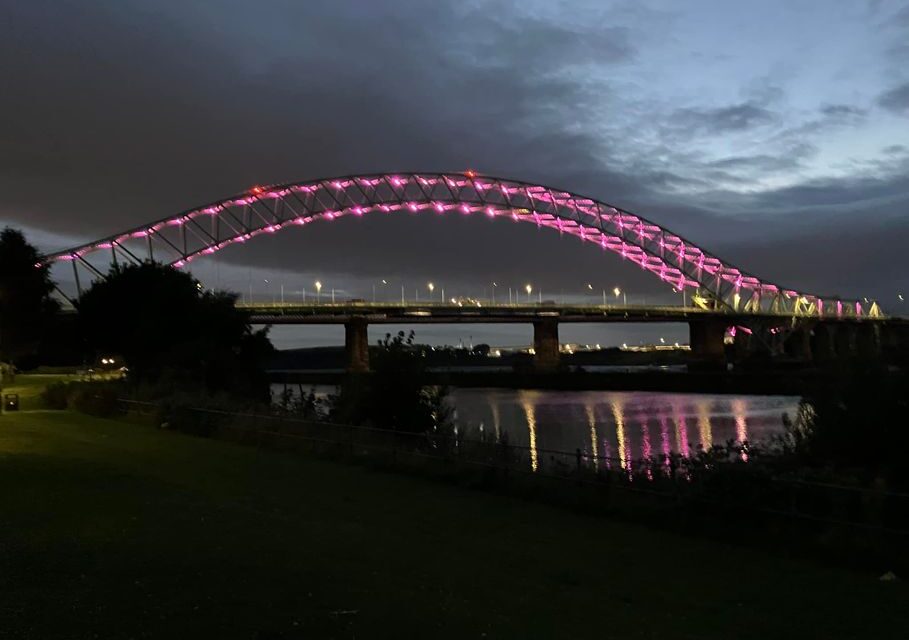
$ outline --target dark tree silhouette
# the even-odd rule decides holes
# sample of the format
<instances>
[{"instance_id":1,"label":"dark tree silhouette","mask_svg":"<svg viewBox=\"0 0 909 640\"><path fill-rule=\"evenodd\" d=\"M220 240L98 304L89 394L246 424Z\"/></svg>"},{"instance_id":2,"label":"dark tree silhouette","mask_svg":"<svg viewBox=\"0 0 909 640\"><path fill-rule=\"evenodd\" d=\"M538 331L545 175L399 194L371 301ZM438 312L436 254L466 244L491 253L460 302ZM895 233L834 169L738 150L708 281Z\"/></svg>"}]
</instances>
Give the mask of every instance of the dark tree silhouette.
<instances>
[{"instance_id":1,"label":"dark tree silhouette","mask_svg":"<svg viewBox=\"0 0 909 640\"><path fill-rule=\"evenodd\" d=\"M212 393L224 391L264 401L268 399L268 384L262 367L272 348L267 336L267 329L252 331L247 314L234 306L236 296L228 293L202 291L201 285L187 273L157 263L112 267L106 279L98 281L81 297L77 306L84 333L97 358L106 355L122 357L129 369L131 382L142 385L158 385L165 393L169 388Z\"/></svg>"},{"instance_id":2,"label":"dark tree silhouette","mask_svg":"<svg viewBox=\"0 0 909 640\"><path fill-rule=\"evenodd\" d=\"M0 234L0 362L5 360L17 365L21 364L23 360L36 353L59 308L59 304L51 296L55 286L49 275L48 266L39 264L40 255L19 230L7 227Z\"/></svg>"},{"instance_id":3,"label":"dark tree silhouette","mask_svg":"<svg viewBox=\"0 0 909 640\"><path fill-rule=\"evenodd\" d=\"M909 374L898 372L885 372L873 369L863 372L855 371L806 396L794 421L786 418L787 430L783 440L784 452L791 454L799 467L828 467L841 471L852 471L885 477L895 486L909 487L905 459L909 444L909 431L906 427L906 417L909 413Z\"/></svg>"},{"instance_id":4,"label":"dark tree silhouette","mask_svg":"<svg viewBox=\"0 0 909 640\"><path fill-rule=\"evenodd\" d=\"M332 398L330 416L333 421L351 424L367 424L381 428L412 432L421 432L450 425L450 410L445 401L446 392L445 388L426 386L425 381L425 356L422 347L414 344L414 335L412 331L407 335L402 331L394 335L388 334L370 354L373 372L367 376L351 376L342 384L338 394Z\"/></svg>"},{"instance_id":5,"label":"dark tree silhouette","mask_svg":"<svg viewBox=\"0 0 909 640\"><path fill-rule=\"evenodd\" d=\"M474 355L484 357L488 357L491 350L489 344L481 343L474 346L470 352Z\"/></svg>"}]
</instances>

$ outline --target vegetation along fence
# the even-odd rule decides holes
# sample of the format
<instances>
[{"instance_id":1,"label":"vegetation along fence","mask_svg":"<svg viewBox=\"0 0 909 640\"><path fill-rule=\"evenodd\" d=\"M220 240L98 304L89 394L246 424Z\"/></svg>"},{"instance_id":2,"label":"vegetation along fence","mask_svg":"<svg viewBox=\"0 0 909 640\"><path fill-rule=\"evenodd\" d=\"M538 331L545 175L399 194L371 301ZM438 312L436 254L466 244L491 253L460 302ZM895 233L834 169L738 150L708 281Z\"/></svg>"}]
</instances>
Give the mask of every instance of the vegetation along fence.
<instances>
[{"instance_id":1,"label":"vegetation along fence","mask_svg":"<svg viewBox=\"0 0 909 640\"><path fill-rule=\"evenodd\" d=\"M909 540L909 494L893 492L878 486L854 486L781 478L763 465L743 461L741 448L721 448L690 458L675 456L633 461L576 451L562 451L512 444L503 438L467 438L455 431L418 433L304 420L284 416L231 412L204 408L172 407L121 399L120 408L130 414L147 416L163 427L201 436L211 437L257 447L309 453L432 474L471 477L482 483L540 488L557 484L561 498L566 497L565 487L582 487L602 506L640 505L645 495L651 505L661 507L685 505L748 517L758 515L878 533L904 541Z\"/></svg>"}]
</instances>

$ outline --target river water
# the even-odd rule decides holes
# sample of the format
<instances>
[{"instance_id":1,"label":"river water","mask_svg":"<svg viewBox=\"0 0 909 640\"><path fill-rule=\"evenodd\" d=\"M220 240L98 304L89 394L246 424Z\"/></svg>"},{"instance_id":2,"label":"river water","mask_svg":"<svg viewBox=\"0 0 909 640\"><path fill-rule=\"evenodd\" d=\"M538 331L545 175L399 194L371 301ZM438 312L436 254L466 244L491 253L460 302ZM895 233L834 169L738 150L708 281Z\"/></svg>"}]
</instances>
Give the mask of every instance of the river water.
<instances>
[{"instance_id":1,"label":"river water","mask_svg":"<svg viewBox=\"0 0 909 640\"><path fill-rule=\"evenodd\" d=\"M675 452L685 455L695 452L699 445L706 449L730 441L766 442L771 436L783 432L783 413L794 417L799 401L798 397L776 396L721 395L658 392L550 391L495 389L455 389L450 396L456 414L456 424L468 435L507 435L508 443L542 451L581 452L585 457L596 456L613 459L624 467L629 461Z\"/></svg>"},{"instance_id":2,"label":"river water","mask_svg":"<svg viewBox=\"0 0 909 640\"><path fill-rule=\"evenodd\" d=\"M505 436L510 444L538 451L581 452L585 457L594 456L609 458L625 466L628 462L662 454L677 453L688 455L700 446L706 449L730 441L756 443L765 442L783 430L783 415L795 416L800 398L791 396L772 396L639 392L518 390L490 388L454 388L449 398L458 428L467 438ZM332 393L333 387L317 387L317 394ZM273 393L279 394L284 385L273 385Z\"/></svg>"}]
</instances>

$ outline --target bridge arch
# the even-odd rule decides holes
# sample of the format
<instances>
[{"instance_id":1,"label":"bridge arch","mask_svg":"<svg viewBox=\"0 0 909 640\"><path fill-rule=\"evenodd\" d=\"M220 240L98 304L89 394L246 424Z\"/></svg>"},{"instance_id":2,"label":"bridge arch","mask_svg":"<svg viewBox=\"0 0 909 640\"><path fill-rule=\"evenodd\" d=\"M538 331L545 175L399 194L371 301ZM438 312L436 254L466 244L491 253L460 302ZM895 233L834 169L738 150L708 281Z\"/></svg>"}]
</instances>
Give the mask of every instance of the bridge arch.
<instances>
[{"instance_id":1,"label":"bridge arch","mask_svg":"<svg viewBox=\"0 0 909 640\"><path fill-rule=\"evenodd\" d=\"M43 256L43 262L72 261L77 285L81 290L79 268L101 278L104 273L86 258L91 254L108 251L112 262L139 262L151 258L181 268L194 260L236 243L243 243L258 235L272 233L291 225L307 225L317 220L396 211L502 216L567 233L611 251L676 288L693 290L696 302L706 308L744 312L814 316L856 316L880 314L876 304L865 309L860 301L823 297L783 287L743 271L672 232L633 213L590 198L546 186L466 172L462 173L415 173L406 172L347 176L257 187L251 190L86 244Z\"/></svg>"}]
</instances>

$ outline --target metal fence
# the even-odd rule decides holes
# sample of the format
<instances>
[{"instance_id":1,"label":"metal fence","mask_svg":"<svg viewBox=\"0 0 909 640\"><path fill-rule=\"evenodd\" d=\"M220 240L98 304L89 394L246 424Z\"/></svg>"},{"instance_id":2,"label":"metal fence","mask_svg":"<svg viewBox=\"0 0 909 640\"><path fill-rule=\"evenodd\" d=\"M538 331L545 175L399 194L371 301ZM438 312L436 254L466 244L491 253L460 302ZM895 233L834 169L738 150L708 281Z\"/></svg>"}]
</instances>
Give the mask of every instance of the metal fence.
<instances>
[{"instance_id":1,"label":"metal fence","mask_svg":"<svg viewBox=\"0 0 909 640\"><path fill-rule=\"evenodd\" d=\"M685 505L747 516L757 515L882 533L902 538L909 536L909 494L889 491L883 486L852 486L781 478L760 471L759 465L731 460L721 464L675 457L633 461L576 451L561 451L514 444L494 437L468 438L456 431L418 433L298 419L293 417L185 407L167 409L152 403L120 400L122 411L135 415L154 416L161 426L192 434L264 448L300 452L432 474L472 477L477 481L537 488L555 488L563 498L581 487L605 508L628 504L630 499L639 507L644 495L649 506L676 508Z\"/></svg>"}]
</instances>

